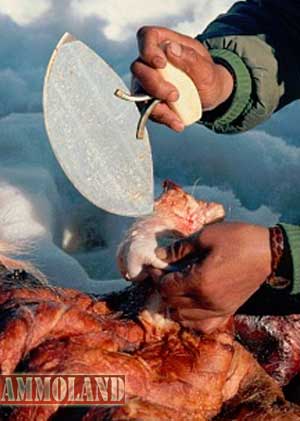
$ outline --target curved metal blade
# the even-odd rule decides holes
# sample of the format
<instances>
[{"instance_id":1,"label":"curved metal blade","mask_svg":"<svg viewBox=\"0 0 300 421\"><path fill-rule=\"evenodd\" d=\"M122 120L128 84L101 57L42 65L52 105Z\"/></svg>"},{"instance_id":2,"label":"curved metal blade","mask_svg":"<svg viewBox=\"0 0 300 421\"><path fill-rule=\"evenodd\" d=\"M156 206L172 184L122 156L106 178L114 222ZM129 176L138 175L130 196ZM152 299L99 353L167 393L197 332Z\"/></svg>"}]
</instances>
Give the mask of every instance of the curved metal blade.
<instances>
[{"instance_id":1,"label":"curved metal blade","mask_svg":"<svg viewBox=\"0 0 300 421\"><path fill-rule=\"evenodd\" d=\"M88 47L69 34L65 34L57 46L50 60L45 78L43 98L45 123L50 142L57 158L67 176L83 196L96 205L112 213L129 216L137 216L150 213L153 208L153 171L151 151L148 134L141 140L136 139L136 128L140 115L135 104L120 100L113 94L118 87L128 90L123 82L110 66Z\"/></svg>"}]
</instances>

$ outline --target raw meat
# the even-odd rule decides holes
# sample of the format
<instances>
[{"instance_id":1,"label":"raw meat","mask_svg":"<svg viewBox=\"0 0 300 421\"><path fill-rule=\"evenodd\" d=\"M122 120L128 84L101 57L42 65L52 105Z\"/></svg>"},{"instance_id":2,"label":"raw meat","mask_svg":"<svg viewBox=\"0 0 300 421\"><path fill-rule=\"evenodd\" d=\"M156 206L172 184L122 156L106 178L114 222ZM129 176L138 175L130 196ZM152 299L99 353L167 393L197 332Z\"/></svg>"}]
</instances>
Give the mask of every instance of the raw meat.
<instances>
[{"instance_id":1,"label":"raw meat","mask_svg":"<svg viewBox=\"0 0 300 421\"><path fill-rule=\"evenodd\" d=\"M9 271L2 265L0 272L0 367L3 375L15 372L107 374L126 374L127 403L123 407L74 409L38 406L34 407L2 408L2 418L12 420L82 419L87 421L92 420L213 420L300 420L300 408L286 401L278 383L270 377L249 352L234 339L233 319L222 329L206 336L183 328L179 324L168 318L168 312L149 278L135 284L123 291L96 298L74 290L48 286L24 271ZM166 195L159 199L153 218L157 218L161 208L175 224L166 226L166 222L160 224L175 236L186 235L223 216L221 205L210 206L204 202L197 202L175 185L168 182ZM124 246L126 239L120 249L120 258L130 255L130 247ZM241 335L247 324L238 316ZM201 217L200 208L205 209L213 218ZM136 237L140 238L143 221L134 226L139 231ZM182 205L179 213L175 204L178 196ZM145 221L151 228L151 216ZM248 336L257 331L257 324ZM168 213L171 204L172 214ZM126 267L126 259L122 262Z\"/></svg>"}]
</instances>

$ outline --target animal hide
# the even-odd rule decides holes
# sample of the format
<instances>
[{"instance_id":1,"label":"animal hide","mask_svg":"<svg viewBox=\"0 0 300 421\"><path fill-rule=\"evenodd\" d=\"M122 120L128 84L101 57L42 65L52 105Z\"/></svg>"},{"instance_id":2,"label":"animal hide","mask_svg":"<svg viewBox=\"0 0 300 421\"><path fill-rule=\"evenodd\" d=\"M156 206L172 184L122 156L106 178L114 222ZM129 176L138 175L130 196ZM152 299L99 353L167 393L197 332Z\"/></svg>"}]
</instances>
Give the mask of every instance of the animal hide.
<instances>
[{"instance_id":1,"label":"animal hide","mask_svg":"<svg viewBox=\"0 0 300 421\"><path fill-rule=\"evenodd\" d=\"M120 374L126 375L126 406L103 408L96 407L80 409L61 408L57 405L1 409L3 419L16 420L78 419L87 420L217 420L300 420L300 408L286 401L279 385L258 363L252 355L235 338L234 321L230 320L223 328L212 333L203 335L184 328L168 317L168 312L149 277L123 290L103 297L94 297L75 290L44 285L33 276L24 271L9 271L2 265L0 273L0 365L1 373L8 374L15 372L48 373ZM206 202L197 202L173 184L168 183L166 193L157 201L168 209L179 194L182 212L176 211L176 225L162 223L158 233L167 231L173 235L187 235L207 223L220 218L223 209L219 204L216 213ZM247 336L260 342L258 333L262 325L251 316L249 320L238 316L236 327L245 344ZM125 269L130 251L129 243L125 238L119 253L120 265ZM278 351L277 364L283 363L284 353L274 347L270 362ZM283 327L270 334L275 337L285 331ZM202 210L209 210L205 216L200 217ZM134 236L139 241L142 230ZM292 371L298 371L298 365L294 364ZM139 230L142 225L136 225L133 231ZM160 212L156 206L155 219ZM271 375L273 365L269 364L269 371ZM146 222L151 224L151 216ZM214 215L210 220L207 214ZM268 368L266 359L263 364Z\"/></svg>"}]
</instances>

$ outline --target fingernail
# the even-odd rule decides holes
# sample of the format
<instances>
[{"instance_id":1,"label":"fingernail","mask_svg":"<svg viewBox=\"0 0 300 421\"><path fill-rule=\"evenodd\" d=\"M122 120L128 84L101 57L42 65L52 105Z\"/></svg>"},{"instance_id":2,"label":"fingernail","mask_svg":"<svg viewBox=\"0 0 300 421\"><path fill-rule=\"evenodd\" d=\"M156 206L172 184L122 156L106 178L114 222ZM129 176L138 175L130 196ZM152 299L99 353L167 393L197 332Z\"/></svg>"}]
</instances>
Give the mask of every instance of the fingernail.
<instances>
[{"instance_id":1,"label":"fingernail","mask_svg":"<svg viewBox=\"0 0 300 421\"><path fill-rule=\"evenodd\" d=\"M153 65L157 68L164 68L166 64L166 60L163 57L157 56L155 57L154 57L152 61Z\"/></svg>"},{"instance_id":2,"label":"fingernail","mask_svg":"<svg viewBox=\"0 0 300 421\"><path fill-rule=\"evenodd\" d=\"M181 45L175 42L171 42L168 48L170 48L170 49L172 53L173 54L178 57L180 57L182 53L182 49Z\"/></svg>"},{"instance_id":3,"label":"fingernail","mask_svg":"<svg viewBox=\"0 0 300 421\"><path fill-rule=\"evenodd\" d=\"M178 131L179 132L183 131L185 127L183 123L179 120L173 120L172 125L174 130Z\"/></svg>"},{"instance_id":4,"label":"fingernail","mask_svg":"<svg viewBox=\"0 0 300 421\"><path fill-rule=\"evenodd\" d=\"M167 100L171 102L174 102L178 100L179 96L178 92L174 90L175 91L170 92L170 94L168 96Z\"/></svg>"}]
</instances>

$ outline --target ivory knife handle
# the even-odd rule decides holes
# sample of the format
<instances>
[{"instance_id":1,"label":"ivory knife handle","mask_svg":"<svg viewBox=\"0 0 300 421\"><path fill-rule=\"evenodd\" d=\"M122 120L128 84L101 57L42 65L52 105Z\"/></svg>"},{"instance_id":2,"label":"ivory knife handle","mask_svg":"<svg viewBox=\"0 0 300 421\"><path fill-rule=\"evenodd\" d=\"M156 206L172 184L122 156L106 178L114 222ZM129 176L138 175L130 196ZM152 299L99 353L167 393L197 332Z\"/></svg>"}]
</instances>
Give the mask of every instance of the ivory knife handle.
<instances>
[{"instance_id":1,"label":"ivory knife handle","mask_svg":"<svg viewBox=\"0 0 300 421\"><path fill-rule=\"evenodd\" d=\"M201 119L202 115L202 106L200 97L197 89L190 77L180 69L179 69L169 62L167 64L164 68L157 70L165 80L173 84L177 89L179 93L179 97L177 101L168 103L171 109L176 113L183 123L186 126L190 125Z\"/></svg>"}]
</instances>

